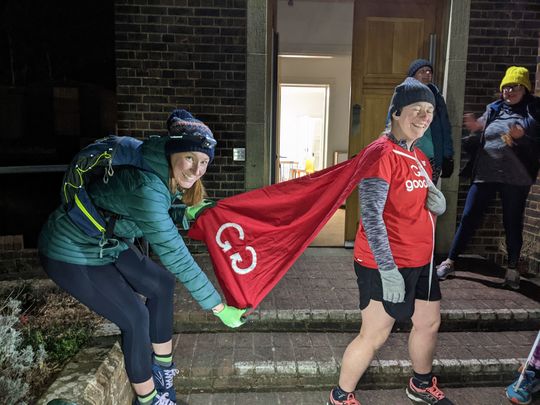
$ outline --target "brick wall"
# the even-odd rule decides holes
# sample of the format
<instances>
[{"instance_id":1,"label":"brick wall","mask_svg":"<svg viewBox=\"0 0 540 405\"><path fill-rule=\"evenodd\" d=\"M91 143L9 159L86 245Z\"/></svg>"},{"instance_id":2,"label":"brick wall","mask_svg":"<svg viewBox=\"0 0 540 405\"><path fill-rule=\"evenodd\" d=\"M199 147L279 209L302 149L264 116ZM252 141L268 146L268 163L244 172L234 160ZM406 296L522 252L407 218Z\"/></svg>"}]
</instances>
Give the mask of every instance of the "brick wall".
<instances>
[{"instance_id":1,"label":"brick wall","mask_svg":"<svg viewBox=\"0 0 540 405\"><path fill-rule=\"evenodd\" d=\"M211 197L223 198L244 191L244 162L232 162L232 147L245 147L246 51L246 0L115 0L115 35L118 108L118 133L141 137L151 134L165 134L165 122L171 110L177 107L186 108L211 128L218 142L215 161L203 179Z\"/></svg>"},{"instance_id":2,"label":"brick wall","mask_svg":"<svg viewBox=\"0 0 540 405\"><path fill-rule=\"evenodd\" d=\"M530 259L530 270L533 270L536 274L540 273L540 175L535 185L532 187L527 208L525 214L525 233L524 238L527 243L527 255ZM536 95L540 98L540 29L538 35L537 62L536 70L535 91Z\"/></svg>"},{"instance_id":3,"label":"brick wall","mask_svg":"<svg viewBox=\"0 0 540 405\"><path fill-rule=\"evenodd\" d=\"M526 66L531 74L531 82L535 83L535 75L539 50L538 34L540 30L540 2L533 0L494 1L490 0L472 0L471 7L468 56L465 97L465 112L473 112L478 115L484 112L486 105L498 98L499 85L507 67L513 65ZM468 248L468 252L482 254L501 264L504 257L504 232L502 228L502 213L500 201L496 200L490 207L481 226L474 236ZM540 232L540 189L537 181L529 197L526 213L524 237L525 241L524 254L528 256L538 252L538 236ZM460 185L459 202L461 212L469 183L465 181Z\"/></svg>"}]
</instances>

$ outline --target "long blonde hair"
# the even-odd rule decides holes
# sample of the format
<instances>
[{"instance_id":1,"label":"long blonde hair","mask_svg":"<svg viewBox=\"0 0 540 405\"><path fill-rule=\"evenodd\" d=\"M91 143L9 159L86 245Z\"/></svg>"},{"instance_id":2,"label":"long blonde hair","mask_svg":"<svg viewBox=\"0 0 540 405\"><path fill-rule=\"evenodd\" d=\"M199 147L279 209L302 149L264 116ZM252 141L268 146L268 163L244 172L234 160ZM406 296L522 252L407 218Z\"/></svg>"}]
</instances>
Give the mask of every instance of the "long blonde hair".
<instances>
[{"instance_id":1,"label":"long blonde hair","mask_svg":"<svg viewBox=\"0 0 540 405\"><path fill-rule=\"evenodd\" d=\"M207 196L206 191L201 179L199 179L194 183L192 187L186 190L179 187L177 182L172 174L172 170L169 170L169 190L173 193L179 191L182 193L182 202L188 206L193 206L199 203Z\"/></svg>"}]
</instances>

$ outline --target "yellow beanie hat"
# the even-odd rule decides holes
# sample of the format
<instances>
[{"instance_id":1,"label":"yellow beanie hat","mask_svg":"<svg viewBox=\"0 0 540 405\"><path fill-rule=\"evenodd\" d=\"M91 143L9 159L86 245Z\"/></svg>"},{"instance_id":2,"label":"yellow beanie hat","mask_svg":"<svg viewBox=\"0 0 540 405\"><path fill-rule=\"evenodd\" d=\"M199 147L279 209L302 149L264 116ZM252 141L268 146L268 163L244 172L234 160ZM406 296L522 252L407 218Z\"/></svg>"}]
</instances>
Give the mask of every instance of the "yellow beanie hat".
<instances>
[{"instance_id":1,"label":"yellow beanie hat","mask_svg":"<svg viewBox=\"0 0 540 405\"><path fill-rule=\"evenodd\" d=\"M523 67L515 66L510 66L506 71L505 75L502 80L500 86L500 91L505 86L511 84L519 84L523 86L530 92L532 88L531 83L529 79L529 73L527 69Z\"/></svg>"}]
</instances>

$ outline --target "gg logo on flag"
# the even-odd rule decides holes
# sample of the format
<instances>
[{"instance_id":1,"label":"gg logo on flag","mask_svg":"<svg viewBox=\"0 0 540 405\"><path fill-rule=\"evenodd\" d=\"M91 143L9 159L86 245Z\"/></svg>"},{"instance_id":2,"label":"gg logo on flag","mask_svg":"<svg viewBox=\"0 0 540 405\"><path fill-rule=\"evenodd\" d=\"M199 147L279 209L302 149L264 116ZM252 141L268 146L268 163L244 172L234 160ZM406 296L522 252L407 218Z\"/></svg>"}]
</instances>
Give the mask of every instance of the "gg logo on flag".
<instances>
[{"instance_id":1,"label":"gg logo on flag","mask_svg":"<svg viewBox=\"0 0 540 405\"><path fill-rule=\"evenodd\" d=\"M229 256L231 262L231 266L234 272L238 274L243 275L247 274L256 268L257 264L257 255L255 249L250 246L246 246L245 249L247 251L251 254L251 264L246 268L240 268L238 265L239 262L243 262L242 257L239 252L233 254ZM226 229L231 228L235 229L238 233L238 239L244 240L244 232L243 228L239 225L235 223L228 222L220 226L216 234L215 238L216 242L221 249L225 252L229 251L233 247L229 241L222 241L222 234Z\"/></svg>"},{"instance_id":2,"label":"gg logo on flag","mask_svg":"<svg viewBox=\"0 0 540 405\"><path fill-rule=\"evenodd\" d=\"M205 210L189 229L188 236L193 239L204 241L208 249L214 272L228 304L239 308L256 307L280 280L358 184L364 171L380 161L380 153L367 156L362 151L355 158L309 175L228 197L217 202L216 206ZM317 204L313 204L313 195L317 195Z\"/></svg>"}]
</instances>

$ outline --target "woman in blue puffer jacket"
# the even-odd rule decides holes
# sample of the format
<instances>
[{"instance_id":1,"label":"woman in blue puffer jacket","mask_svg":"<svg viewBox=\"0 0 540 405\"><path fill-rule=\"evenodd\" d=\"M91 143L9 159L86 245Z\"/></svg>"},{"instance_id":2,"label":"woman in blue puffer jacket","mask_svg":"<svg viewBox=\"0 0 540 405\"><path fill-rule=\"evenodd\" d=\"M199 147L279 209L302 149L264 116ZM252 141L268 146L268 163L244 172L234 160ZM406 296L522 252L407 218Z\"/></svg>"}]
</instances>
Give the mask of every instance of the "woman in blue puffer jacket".
<instances>
[{"instance_id":1,"label":"woman in blue puffer jacket","mask_svg":"<svg viewBox=\"0 0 540 405\"><path fill-rule=\"evenodd\" d=\"M129 166L115 168L115 173L107 183L99 181L90 184L87 190L96 206L117 216L113 234L104 246L100 246L100 240L86 235L70 218L62 205L51 214L40 235L39 250L42 264L46 272L57 284L95 312L115 323L122 331L122 347L128 376L133 386L139 404L174 404L177 399L171 379L178 372L172 363L173 297L176 277L187 289L204 310L212 310L228 327L237 327L243 323L244 310L224 305L219 294L190 254L169 212L174 201L179 197L188 206L195 206L203 200L204 190L201 180L214 156L216 142L210 129L185 110L175 110L167 122L171 136L149 138L143 142L140 149L144 163L152 171L146 171ZM125 242L143 236L160 259L161 265L140 254ZM140 299L139 294L147 298L145 303Z\"/></svg>"},{"instance_id":2,"label":"woman in blue puffer jacket","mask_svg":"<svg viewBox=\"0 0 540 405\"><path fill-rule=\"evenodd\" d=\"M455 270L454 262L470 240L490 202L499 194L501 199L507 251L505 285L513 289L520 289L520 275L518 267L523 241L523 218L529 191L537 178L540 166L540 99L531 94L532 88L527 68L512 65L507 70L500 84L501 95L500 99L488 105L484 114L476 120L472 114L465 114L464 125L473 135L464 138L463 147L472 157L460 174L472 178L472 184L468 192L462 217L448 256L437 268L438 279L443 280Z\"/></svg>"}]
</instances>

